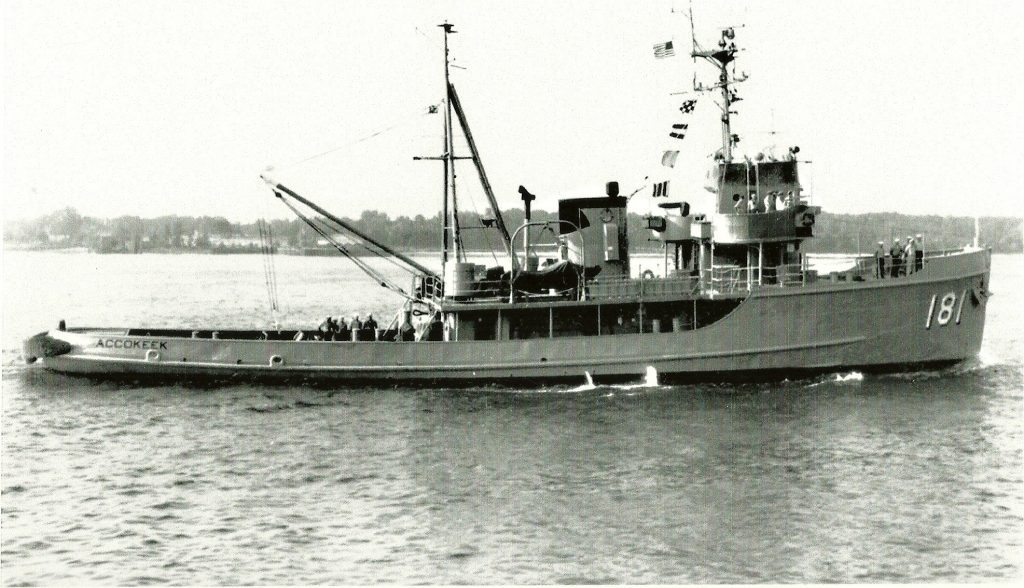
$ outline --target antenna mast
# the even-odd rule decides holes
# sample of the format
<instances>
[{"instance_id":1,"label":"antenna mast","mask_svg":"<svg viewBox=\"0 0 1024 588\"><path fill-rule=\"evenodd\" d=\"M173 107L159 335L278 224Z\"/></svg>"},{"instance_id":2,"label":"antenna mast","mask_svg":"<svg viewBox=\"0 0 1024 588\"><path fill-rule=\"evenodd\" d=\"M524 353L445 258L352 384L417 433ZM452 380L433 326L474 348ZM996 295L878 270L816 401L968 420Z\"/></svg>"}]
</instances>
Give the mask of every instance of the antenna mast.
<instances>
[{"instance_id":1,"label":"antenna mast","mask_svg":"<svg viewBox=\"0 0 1024 588\"><path fill-rule=\"evenodd\" d=\"M454 140L452 125L452 102L447 91L450 86L449 75L449 59L448 36L455 33L454 24L446 22L437 26L444 30L444 50L445 106L445 114L444 118L445 134L444 166L445 174L444 200L442 212L443 237L442 264L448 261L449 241L452 240L455 250L455 260L459 260L462 254L461 240L457 217L454 154ZM448 232L453 233L450 240ZM449 207L449 193L451 205Z\"/></svg>"},{"instance_id":2,"label":"antenna mast","mask_svg":"<svg viewBox=\"0 0 1024 588\"><path fill-rule=\"evenodd\" d=\"M722 155L725 163L732 162L732 148L739 138L731 133L731 115L737 113L731 110L732 103L739 100L731 86L746 80L748 76L744 72L739 76L729 74L727 66L735 60L736 54L739 50L734 42L735 32L733 26L722 29L717 49L705 50L697 42L693 32L694 28L691 4L690 16L691 28L691 35L693 47L691 55L695 62L698 57L703 59L715 67L719 72L718 83L708 86L695 83L694 90L700 92L712 91L717 89L721 91L722 103L720 107L722 111Z\"/></svg>"},{"instance_id":3,"label":"antenna mast","mask_svg":"<svg viewBox=\"0 0 1024 588\"><path fill-rule=\"evenodd\" d=\"M511 253L511 242L504 220L485 171L464 111L460 103L455 87L450 81L450 67L448 43L448 35L456 32L453 24L446 22L437 26L444 30L445 78L445 107L443 125L443 151L440 156L414 156L413 160L439 160L443 162L444 171L442 213L442 267L448 262L450 249L454 247L455 261L465 261L465 252L461 236L456 195L456 160L472 159L476 167L484 191L493 209L495 225L501 234L502 244L507 252ZM472 155L468 157L455 155L453 121L456 116ZM486 224L482 227L467 227L470 228L486 228L491 225Z\"/></svg>"}]
</instances>

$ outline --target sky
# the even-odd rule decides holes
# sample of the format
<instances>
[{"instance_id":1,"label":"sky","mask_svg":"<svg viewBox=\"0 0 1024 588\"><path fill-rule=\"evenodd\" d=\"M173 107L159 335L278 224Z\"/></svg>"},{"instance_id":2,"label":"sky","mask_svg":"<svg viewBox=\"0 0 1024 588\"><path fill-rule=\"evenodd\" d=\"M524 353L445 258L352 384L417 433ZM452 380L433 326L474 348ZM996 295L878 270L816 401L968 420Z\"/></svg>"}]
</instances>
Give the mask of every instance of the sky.
<instances>
[{"instance_id":1,"label":"sky","mask_svg":"<svg viewBox=\"0 0 1024 588\"><path fill-rule=\"evenodd\" d=\"M535 207L554 211L559 197L601 195L606 181L617 180L627 194L639 189L629 208L640 213L652 208L649 183L670 179L670 198L708 206L702 182L720 133L713 97L701 94L685 140L667 137L694 80L714 82L714 71L689 59L690 27L685 0L540 2L150 1L13 1L3 1L3 118L2 213L9 218L34 217L69 205L90 216L222 215L236 221L290 217L259 177L263 172L341 216L356 217L365 209L429 217L441 208L442 169L437 161L413 161L412 156L442 153L442 116L426 112L443 98L442 21L453 22L457 33L451 37L452 75L500 206L521 206L516 188L522 184L539 197ZM1018 168L1022 144L1020 65L1024 8L1014 1L799 1L751 2L693 0L697 40L712 45L725 25L736 27L740 71L747 72L733 122L744 150L753 155L768 145L800 145L802 183L817 204L832 212L896 211L911 214L1020 216L1020 190L1004 173ZM460 208L484 211L485 200L469 161L459 166ZM676 57L655 60L652 45L673 40ZM681 150L675 169L659 165L663 149Z\"/></svg>"}]
</instances>

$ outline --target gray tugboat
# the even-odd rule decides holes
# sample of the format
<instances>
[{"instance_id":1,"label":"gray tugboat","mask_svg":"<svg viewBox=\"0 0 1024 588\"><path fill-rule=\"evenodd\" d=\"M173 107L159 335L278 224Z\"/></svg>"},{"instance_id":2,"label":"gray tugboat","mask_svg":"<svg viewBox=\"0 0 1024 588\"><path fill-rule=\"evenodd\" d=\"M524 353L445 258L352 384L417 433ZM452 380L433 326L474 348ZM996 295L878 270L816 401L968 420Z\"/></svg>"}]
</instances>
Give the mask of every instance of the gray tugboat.
<instances>
[{"instance_id":1,"label":"gray tugboat","mask_svg":"<svg viewBox=\"0 0 1024 588\"><path fill-rule=\"evenodd\" d=\"M454 86L448 81L448 37L453 25L445 24L444 152L436 158L445 168L441 273L437 273L367 235L282 184L266 179L276 197L376 280L407 299L394 321L385 328L342 329L329 323L314 331L258 331L144 328L104 329L59 327L25 341L25 358L55 372L105 377L232 378L416 382L471 382L629 380L655 371L664 379L736 380L790 377L836 370L891 371L945 367L977 355L982 342L991 254L976 246L954 250L910 252L909 256L854 258L843 271L820 272L810 265L801 245L813 236L817 207L809 205L801 186L795 147L782 157L736 158L730 118L737 80L727 67L737 56L733 30L724 29L718 47L707 51L695 42L692 57L712 64L720 75L716 84L694 90L721 94L722 145L711 163L715 209L698 214L685 202L664 202L662 214L646 217L647 227L664 245L665 275L631 276L626 204L616 182L608 182L605 195L559 200L557 221L531 221L530 206L534 196L521 186L527 219L511 233L503 220ZM476 227L461 226L455 187L455 162L472 160L494 214ZM486 267L467 262L461 233L471 228L497 233L510 267ZM410 271L412 285L404 287L377 273L334 236L340 232ZM455 156L452 148L456 121L469 145L469 156Z\"/></svg>"}]
</instances>

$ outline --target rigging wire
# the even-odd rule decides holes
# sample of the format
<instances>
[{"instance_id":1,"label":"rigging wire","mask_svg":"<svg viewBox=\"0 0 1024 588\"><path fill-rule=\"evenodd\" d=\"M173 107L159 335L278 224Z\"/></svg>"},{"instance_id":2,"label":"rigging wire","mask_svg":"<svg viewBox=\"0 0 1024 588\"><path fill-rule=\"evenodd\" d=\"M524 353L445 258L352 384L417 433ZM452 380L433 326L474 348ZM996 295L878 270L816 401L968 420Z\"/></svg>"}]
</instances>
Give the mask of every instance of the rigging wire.
<instances>
[{"instance_id":1,"label":"rigging wire","mask_svg":"<svg viewBox=\"0 0 1024 588\"><path fill-rule=\"evenodd\" d=\"M444 49L422 31L421 31L419 27L414 27L415 31L422 36L432 45L439 51L444 51Z\"/></svg>"},{"instance_id":2,"label":"rigging wire","mask_svg":"<svg viewBox=\"0 0 1024 588\"><path fill-rule=\"evenodd\" d=\"M277 289L278 282L276 272L276 265L274 247L274 239L272 229L272 225L264 220L268 239L268 254L270 269L272 293L272 310L276 312L279 308L278 287Z\"/></svg>"},{"instance_id":3,"label":"rigging wire","mask_svg":"<svg viewBox=\"0 0 1024 588\"><path fill-rule=\"evenodd\" d=\"M269 210L267 201L261 199L261 216L256 222L259 233L260 241L261 257L264 267L265 285L267 289L271 323L275 329L279 329L279 318L278 314L280 310L276 267L273 235L267 219Z\"/></svg>"},{"instance_id":4,"label":"rigging wire","mask_svg":"<svg viewBox=\"0 0 1024 588\"><path fill-rule=\"evenodd\" d=\"M411 274L416 273L411 270L397 261L390 255L376 248L369 243L359 241L344 244L346 248L358 248L384 260L398 268ZM308 219L307 223L315 223L319 228L318 233L321 234L332 232L336 234L345 230L345 228L330 220L320 216L314 216Z\"/></svg>"},{"instance_id":5,"label":"rigging wire","mask_svg":"<svg viewBox=\"0 0 1024 588\"><path fill-rule=\"evenodd\" d=\"M488 228L485 227L480 229L484 236L485 241L495 263L495 265L499 265L495 251L490 238L490 232ZM463 191L469 194L469 198L472 206L478 217L481 219L484 217L480 214L480 210L471 191L467 189Z\"/></svg>"},{"instance_id":6,"label":"rigging wire","mask_svg":"<svg viewBox=\"0 0 1024 588\"><path fill-rule=\"evenodd\" d=\"M381 129L374 131L367 135L353 141L344 144L315 154L293 162L285 164L281 166L277 166L277 170L287 169L353 146L392 131L421 116L428 116L437 112L432 112L434 105L429 105L427 111L406 117L391 125Z\"/></svg>"},{"instance_id":7,"label":"rigging wire","mask_svg":"<svg viewBox=\"0 0 1024 588\"><path fill-rule=\"evenodd\" d=\"M403 118L399 122L373 132L356 140L334 148L329 149L290 163L277 167L278 170L291 168L377 137L394 130L417 118L436 114L439 110L440 104L428 105L425 111ZM393 265L410 273L415 273L402 265L390 255L364 242L359 242L351 245L360 248L387 261ZM338 231L344 228L332 225L328 225L333 231ZM311 221L305 217L299 217L305 219L308 225ZM332 239L325 235L323 236L334 244ZM289 206L295 212L294 208Z\"/></svg>"},{"instance_id":8,"label":"rigging wire","mask_svg":"<svg viewBox=\"0 0 1024 588\"><path fill-rule=\"evenodd\" d=\"M269 226L264 219L260 218L257 222L258 233L259 231L261 256L264 269L265 284L267 289L271 312L274 313L279 309L276 290L276 271L272 260L273 250L273 242L269 230Z\"/></svg>"},{"instance_id":9,"label":"rigging wire","mask_svg":"<svg viewBox=\"0 0 1024 588\"><path fill-rule=\"evenodd\" d=\"M266 241L262 223L262 219L258 219L256 223L259 237L260 257L263 268L264 285L267 291L271 310L273 310L273 300L269 282L269 271L266 259Z\"/></svg>"},{"instance_id":10,"label":"rigging wire","mask_svg":"<svg viewBox=\"0 0 1024 588\"><path fill-rule=\"evenodd\" d=\"M350 260L361 270L381 285L381 286L391 290L403 297L409 300L415 300L400 287L393 283L381 273L372 268L364 261L360 259L350 251L346 246L335 239L325 230L315 222L302 213L299 209L286 200L282 198L282 202L295 214L336 249Z\"/></svg>"},{"instance_id":11,"label":"rigging wire","mask_svg":"<svg viewBox=\"0 0 1024 588\"><path fill-rule=\"evenodd\" d=\"M377 245L368 242L360 241L347 244L348 247L357 247L389 263L399 269L415 276L417 272L402 264L392 255L380 249ZM347 231L347 229L331 220L320 216L314 216L309 221L318 223L323 230L337 232Z\"/></svg>"}]
</instances>

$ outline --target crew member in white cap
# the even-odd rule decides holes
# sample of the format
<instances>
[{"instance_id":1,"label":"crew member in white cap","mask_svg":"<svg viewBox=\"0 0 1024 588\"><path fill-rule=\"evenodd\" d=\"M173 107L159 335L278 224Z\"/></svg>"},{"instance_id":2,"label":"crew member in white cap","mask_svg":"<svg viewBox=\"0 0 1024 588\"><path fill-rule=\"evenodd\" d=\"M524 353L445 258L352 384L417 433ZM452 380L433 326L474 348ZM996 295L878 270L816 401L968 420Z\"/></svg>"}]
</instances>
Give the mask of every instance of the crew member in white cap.
<instances>
[{"instance_id":1,"label":"crew member in white cap","mask_svg":"<svg viewBox=\"0 0 1024 588\"><path fill-rule=\"evenodd\" d=\"M894 238L892 246L890 250L891 264L890 276L894 278L898 277L900 274L903 251L898 238Z\"/></svg>"},{"instance_id":2,"label":"crew member in white cap","mask_svg":"<svg viewBox=\"0 0 1024 588\"><path fill-rule=\"evenodd\" d=\"M877 270L876 278L884 279L886 275L886 269L888 254L884 241L878 241L878 248L876 252Z\"/></svg>"},{"instance_id":3,"label":"crew member in white cap","mask_svg":"<svg viewBox=\"0 0 1024 588\"><path fill-rule=\"evenodd\" d=\"M916 250L913 237L911 236L907 236L904 251L904 262L906 274L909 275L914 272L914 262L916 255Z\"/></svg>"}]
</instances>

